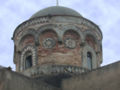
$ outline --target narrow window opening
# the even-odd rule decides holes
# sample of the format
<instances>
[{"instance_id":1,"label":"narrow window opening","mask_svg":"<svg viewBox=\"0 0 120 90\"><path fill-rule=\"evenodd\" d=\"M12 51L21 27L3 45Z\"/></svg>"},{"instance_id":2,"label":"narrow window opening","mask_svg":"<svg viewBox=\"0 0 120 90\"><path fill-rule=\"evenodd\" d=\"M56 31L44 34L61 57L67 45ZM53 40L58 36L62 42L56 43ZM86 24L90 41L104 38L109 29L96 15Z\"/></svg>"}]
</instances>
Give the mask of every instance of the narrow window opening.
<instances>
[{"instance_id":1,"label":"narrow window opening","mask_svg":"<svg viewBox=\"0 0 120 90\"><path fill-rule=\"evenodd\" d=\"M62 45L62 41L58 41L58 44Z\"/></svg>"},{"instance_id":2,"label":"narrow window opening","mask_svg":"<svg viewBox=\"0 0 120 90\"><path fill-rule=\"evenodd\" d=\"M32 56L30 55L26 57L25 64L25 69L27 69L31 67L32 67Z\"/></svg>"},{"instance_id":3,"label":"narrow window opening","mask_svg":"<svg viewBox=\"0 0 120 90\"><path fill-rule=\"evenodd\" d=\"M90 52L88 52L87 55L87 63L88 69L90 69L91 71L92 67L92 56Z\"/></svg>"}]
</instances>

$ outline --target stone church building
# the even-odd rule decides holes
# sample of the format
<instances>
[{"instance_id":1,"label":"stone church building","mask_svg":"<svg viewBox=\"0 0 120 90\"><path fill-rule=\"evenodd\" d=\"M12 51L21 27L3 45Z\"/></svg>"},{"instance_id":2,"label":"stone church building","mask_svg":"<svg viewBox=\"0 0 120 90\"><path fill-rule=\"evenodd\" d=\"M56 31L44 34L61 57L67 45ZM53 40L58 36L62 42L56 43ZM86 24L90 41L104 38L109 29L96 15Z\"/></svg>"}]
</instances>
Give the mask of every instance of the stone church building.
<instances>
[{"instance_id":1,"label":"stone church building","mask_svg":"<svg viewBox=\"0 0 120 90\"><path fill-rule=\"evenodd\" d=\"M102 40L103 36L101 30L96 24L89 20L85 18L76 11L66 7L58 6L52 6L39 11L33 15L32 15L30 19L24 22L17 27L14 32L12 39L14 42L14 63L16 66L16 71L9 70L11 68L0 67L0 90L120 90L120 61L103 67L100 67L103 60L102 55Z\"/></svg>"}]
</instances>

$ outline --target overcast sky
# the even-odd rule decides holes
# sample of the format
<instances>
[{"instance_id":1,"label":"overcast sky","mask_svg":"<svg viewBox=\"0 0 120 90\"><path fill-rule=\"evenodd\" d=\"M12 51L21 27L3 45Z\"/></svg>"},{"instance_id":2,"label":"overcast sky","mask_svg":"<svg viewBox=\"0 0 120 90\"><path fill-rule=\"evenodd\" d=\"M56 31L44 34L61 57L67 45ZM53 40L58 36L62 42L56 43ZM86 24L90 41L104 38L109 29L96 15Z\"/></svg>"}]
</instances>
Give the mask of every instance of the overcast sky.
<instances>
[{"instance_id":1,"label":"overcast sky","mask_svg":"<svg viewBox=\"0 0 120 90\"><path fill-rule=\"evenodd\" d=\"M120 60L120 18L120 0L59 0L60 7L61 6L63 6L71 8L79 12L81 15L97 24L101 29L103 33L103 64L101 65L104 65L115 62ZM56 0L0 0L0 41L0 65L8 67L9 66L13 67L11 68L15 68L15 67L13 63L13 53L14 47L13 42L11 39L12 36L15 29L19 24L28 19L37 11L50 6L55 6L56 4Z\"/></svg>"}]
</instances>

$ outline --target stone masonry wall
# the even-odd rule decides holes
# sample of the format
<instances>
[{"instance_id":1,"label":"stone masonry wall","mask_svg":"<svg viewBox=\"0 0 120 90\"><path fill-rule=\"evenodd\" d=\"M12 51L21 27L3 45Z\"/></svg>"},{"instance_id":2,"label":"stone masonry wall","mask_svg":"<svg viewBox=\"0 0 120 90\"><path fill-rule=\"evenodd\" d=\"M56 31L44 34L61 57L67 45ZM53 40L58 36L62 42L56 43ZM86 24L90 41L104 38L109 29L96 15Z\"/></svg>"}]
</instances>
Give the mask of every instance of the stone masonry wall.
<instances>
[{"instance_id":1,"label":"stone masonry wall","mask_svg":"<svg viewBox=\"0 0 120 90\"><path fill-rule=\"evenodd\" d=\"M0 69L0 90L58 90L58 88L53 87L43 82L34 80L30 78L29 78L17 73L4 69Z\"/></svg>"},{"instance_id":2,"label":"stone masonry wall","mask_svg":"<svg viewBox=\"0 0 120 90\"><path fill-rule=\"evenodd\" d=\"M102 67L92 71L92 72L85 73L79 76L76 76L70 79L64 80L63 83L63 90L120 90L120 61L118 62L117 62L113 64L106 66Z\"/></svg>"}]
</instances>

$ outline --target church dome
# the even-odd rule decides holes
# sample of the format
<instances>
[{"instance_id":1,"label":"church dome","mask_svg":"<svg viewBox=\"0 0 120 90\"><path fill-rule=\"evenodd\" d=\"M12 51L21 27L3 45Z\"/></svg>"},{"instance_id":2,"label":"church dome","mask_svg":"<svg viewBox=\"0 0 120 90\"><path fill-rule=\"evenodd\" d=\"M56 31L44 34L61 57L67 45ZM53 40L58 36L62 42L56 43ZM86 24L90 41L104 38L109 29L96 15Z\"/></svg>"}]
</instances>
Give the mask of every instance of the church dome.
<instances>
[{"instance_id":1,"label":"church dome","mask_svg":"<svg viewBox=\"0 0 120 90\"><path fill-rule=\"evenodd\" d=\"M53 6L51 7L50 7L43 9L39 11L33 15L32 16L31 18L40 17L41 16L54 15L63 15L76 16L81 16L78 12L72 9L66 7L60 6Z\"/></svg>"}]
</instances>

